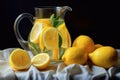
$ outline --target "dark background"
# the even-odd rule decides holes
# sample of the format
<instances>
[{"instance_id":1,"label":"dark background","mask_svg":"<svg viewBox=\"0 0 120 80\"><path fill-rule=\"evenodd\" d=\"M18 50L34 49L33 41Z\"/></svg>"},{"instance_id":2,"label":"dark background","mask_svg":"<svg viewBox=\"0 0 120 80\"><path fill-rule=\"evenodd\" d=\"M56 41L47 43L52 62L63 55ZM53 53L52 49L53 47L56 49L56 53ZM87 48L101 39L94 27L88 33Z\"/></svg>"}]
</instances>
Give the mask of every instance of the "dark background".
<instances>
[{"instance_id":1,"label":"dark background","mask_svg":"<svg viewBox=\"0 0 120 80\"><path fill-rule=\"evenodd\" d=\"M97 1L77 0L79 1L71 0L33 0L35 1L29 0L3 0L5 1L0 1L0 50L2 49L16 47L21 47L18 42L15 36L13 28L14 22L18 15L25 12L30 13L35 16L34 12L34 8L38 6L62 6L66 5L71 7L74 10L71 12L67 12L65 18L66 24L68 28L72 38L72 41L78 36L82 34L88 35L89 36L93 39L95 43L99 43L99 44L112 46L116 48L120 48L120 35L119 37L120 31L119 29L120 25L119 18L120 20L119 14L120 14L119 10L119 6L118 2L108 1ZM29 33L30 27L29 28L30 22L25 21L27 22L24 22L29 24L27 25L22 25L25 27L22 31L23 36L27 41L27 37Z\"/></svg>"}]
</instances>

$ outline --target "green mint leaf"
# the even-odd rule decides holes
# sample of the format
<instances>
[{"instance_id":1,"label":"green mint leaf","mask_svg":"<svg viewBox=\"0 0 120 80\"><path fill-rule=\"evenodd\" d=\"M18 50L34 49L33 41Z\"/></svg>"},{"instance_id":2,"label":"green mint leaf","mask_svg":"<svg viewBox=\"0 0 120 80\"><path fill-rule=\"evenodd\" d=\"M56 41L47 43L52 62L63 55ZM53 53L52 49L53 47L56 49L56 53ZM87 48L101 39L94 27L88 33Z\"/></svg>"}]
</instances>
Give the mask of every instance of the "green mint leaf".
<instances>
[{"instance_id":1,"label":"green mint leaf","mask_svg":"<svg viewBox=\"0 0 120 80\"><path fill-rule=\"evenodd\" d=\"M64 23L64 21L60 21L56 24L56 28L57 27L63 23Z\"/></svg>"},{"instance_id":2,"label":"green mint leaf","mask_svg":"<svg viewBox=\"0 0 120 80\"><path fill-rule=\"evenodd\" d=\"M62 43L62 38L59 34L59 47L61 47Z\"/></svg>"},{"instance_id":3,"label":"green mint leaf","mask_svg":"<svg viewBox=\"0 0 120 80\"><path fill-rule=\"evenodd\" d=\"M56 18L54 14L53 13L50 17L51 23L53 26L53 27L57 27L56 28L65 21L61 20L60 21L60 16L56 16Z\"/></svg>"},{"instance_id":4,"label":"green mint leaf","mask_svg":"<svg viewBox=\"0 0 120 80\"><path fill-rule=\"evenodd\" d=\"M38 45L31 42L30 43L30 44L33 49L36 53L39 53L40 51Z\"/></svg>"},{"instance_id":5,"label":"green mint leaf","mask_svg":"<svg viewBox=\"0 0 120 80\"><path fill-rule=\"evenodd\" d=\"M53 19L55 15L53 13L50 17L50 21L51 20Z\"/></svg>"},{"instance_id":6,"label":"green mint leaf","mask_svg":"<svg viewBox=\"0 0 120 80\"><path fill-rule=\"evenodd\" d=\"M60 48L60 53L59 57L60 55L59 59L61 60L63 55L65 51L65 48Z\"/></svg>"},{"instance_id":7,"label":"green mint leaf","mask_svg":"<svg viewBox=\"0 0 120 80\"><path fill-rule=\"evenodd\" d=\"M53 14L50 16L51 24L54 25L54 20L55 22L54 16L56 15Z\"/></svg>"}]
</instances>

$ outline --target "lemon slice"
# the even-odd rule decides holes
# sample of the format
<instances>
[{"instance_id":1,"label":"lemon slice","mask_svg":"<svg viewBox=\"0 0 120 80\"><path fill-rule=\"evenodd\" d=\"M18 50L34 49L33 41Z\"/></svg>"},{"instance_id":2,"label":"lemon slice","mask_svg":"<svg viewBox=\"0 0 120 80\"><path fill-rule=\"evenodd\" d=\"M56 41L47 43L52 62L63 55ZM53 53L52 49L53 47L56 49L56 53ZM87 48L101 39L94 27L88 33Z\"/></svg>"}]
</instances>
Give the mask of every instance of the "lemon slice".
<instances>
[{"instance_id":1,"label":"lemon slice","mask_svg":"<svg viewBox=\"0 0 120 80\"><path fill-rule=\"evenodd\" d=\"M42 23L40 23L36 22L33 27L30 34L30 41L34 43L38 43L39 39L38 41L39 36L42 31Z\"/></svg>"},{"instance_id":2,"label":"lemon slice","mask_svg":"<svg viewBox=\"0 0 120 80\"><path fill-rule=\"evenodd\" d=\"M39 36L39 47L42 53L43 52L45 47L44 45L42 37L44 37L42 36L42 33L40 34L40 36ZM43 31L42 31L43 32Z\"/></svg>"},{"instance_id":3,"label":"lemon slice","mask_svg":"<svg viewBox=\"0 0 120 80\"><path fill-rule=\"evenodd\" d=\"M29 68L31 64L31 60L29 55L27 51L23 50L18 48L18 49L13 50L10 55L9 60L10 66L15 70L24 70Z\"/></svg>"},{"instance_id":4,"label":"lemon slice","mask_svg":"<svg viewBox=\"0 0 120 80\"><path fill-rule=\"evenodd\" d=\"M59 30L62 35L63 41L62 47L65 48L72 46L71 45L71 38L70 34L65 25L65 23L61 24L60 27L59 25L57 29Z\"/></svg>"},{"instance_id":5,"label":"lemon slice","mask_svg":"<svg viewBox=\"0 0 120 80\"><path fill-rule=\"evenodd\" d=\"M41 51L42 53L45 47L43 40L43 34L46 29L50 27L44 27L42 30L42 31L39 37L39 47Z\"/></svg>"},{"instance_id":6,"label":"lemon slice","mask_svg":"<svg viewBox=\"0 0 120 80\"><path fill-rule=\"evenodd\" d=\"M43 34L43 40L44 44L47 49L52 50L57 49L59 46L59 32L56 28L52 27L47 28L42 34Z\"/></svg>"},{"instance_id":7,"label":"lemon slice","mask_svg":"<svg viewBox=\"0 0 120 80\"><path fill-rule=\"evenodd\" d=\"M39 69L43 69L47 68L50 62L50 56L46 53L41 53L37 55L32 58L31 61L32 64Z\"/></svg>"}]
</instances>

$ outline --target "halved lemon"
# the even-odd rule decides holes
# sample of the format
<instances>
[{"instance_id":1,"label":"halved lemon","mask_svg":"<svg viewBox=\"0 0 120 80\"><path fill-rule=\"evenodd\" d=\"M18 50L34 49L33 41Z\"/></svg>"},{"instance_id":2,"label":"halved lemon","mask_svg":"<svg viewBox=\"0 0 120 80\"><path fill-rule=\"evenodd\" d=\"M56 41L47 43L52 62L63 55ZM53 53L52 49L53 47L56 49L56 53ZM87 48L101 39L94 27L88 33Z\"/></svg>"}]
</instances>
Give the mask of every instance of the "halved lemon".
<instances>
[{"instance_id":1,"label":"halved lemon","mask_svg":"<svg viewBox=\"0 0 120 80\"><path fill-rule=\"evenodd\" d=\"M56 28L52 27L48 27L50 28L45 29L43 33L42 34L43 38L43 42L45 46L48 50L53 50L58 48L59 46L59 32Z\"/></svg>"},{"instance_id":2,"label":"halved lemon","mask_svg":"<svg viewBox=\"0 0 120 80\"><path fill-rule=\"evenodd\" d=\"M39 69L46 69L50 63L50 56L46 53L42 53L38 54L31 59L31 61L32 65Z\"/></svg>"},{"instance_id":3,"label":"halved lemon","mask_svg":"<svg viewBox=\"0 0 120 80\"><path fill-rule=\"evenodd\" d=\"M18 48L14 50L13 50L10 55L9 60L10 66L15 70L24 70L29 68L31 64L31 60L29 55L27 51L26 51L22 49Z\"/></svg>"},{"instance_id":4,"label":"halved lemon","mask_svg":"<svg viewBox=\"0 0 120 80\"><path fill-rule=\"evenodd\" d=\"M67 28L66 27L65 23L61 24L60 27L59 25L57 29L59 30L62 35L63 41L62 47L65 48L72 46L71 45L71 37L69 32Z\"/></svg>"},{"instance_id":5,"label":"halved lemon","mask_svg":"<svg viewBox=\"0 0 120 80\"><path fill-rule=\"evenodd\" d=\"M40 34L42 31L43 26L42 23L35 22L35 23L31 31L30 36L30 41L34 43L38 43L38 39Z\"/></svg>"}]
</instances>

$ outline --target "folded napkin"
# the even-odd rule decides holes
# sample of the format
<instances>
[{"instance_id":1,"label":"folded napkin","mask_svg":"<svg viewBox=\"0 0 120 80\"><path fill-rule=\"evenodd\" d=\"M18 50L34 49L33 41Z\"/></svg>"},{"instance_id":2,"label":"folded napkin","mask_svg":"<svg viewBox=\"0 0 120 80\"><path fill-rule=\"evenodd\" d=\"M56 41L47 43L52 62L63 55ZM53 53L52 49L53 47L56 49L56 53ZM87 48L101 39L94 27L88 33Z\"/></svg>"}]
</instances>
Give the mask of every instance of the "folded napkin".
<instances>
[{"instance_id":1,"label":"folded napkin","mask_svg":"<svg viewBox=\"0 0 120 80\"><path fill-rule=\"evenodd\" d=\"M8 59L9 61L9 56L12 50L16 48L7 48L9 49L0 50L0 80L120 80L120 60L118 60L118 65L116 67L112 67L107 70L101 67L93 65L93 66L86 65L72 64L68 66L66 66L63 62L58 64L59 65L51 65L47 68L49 69L43 70L38 70L36 67L32 66L27 70L25 71L13 71L9 64ZM31 57L33 56L31 52L29 50L28 52ZM119 48L117 51L120 52ZM119 52L119 56L120 58L120 54Z\"/></svg>"}]
</instances>

